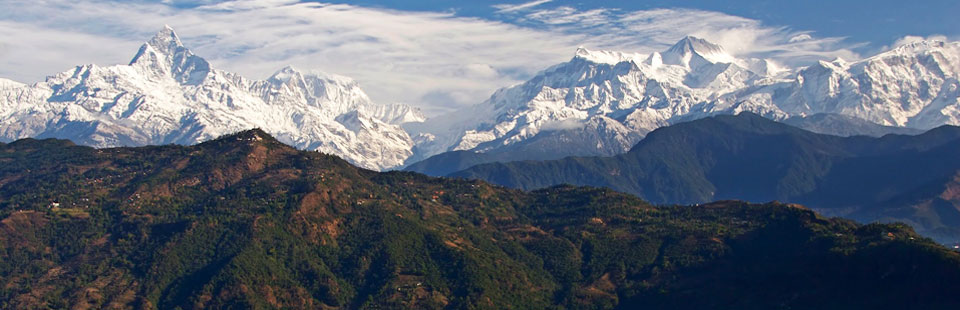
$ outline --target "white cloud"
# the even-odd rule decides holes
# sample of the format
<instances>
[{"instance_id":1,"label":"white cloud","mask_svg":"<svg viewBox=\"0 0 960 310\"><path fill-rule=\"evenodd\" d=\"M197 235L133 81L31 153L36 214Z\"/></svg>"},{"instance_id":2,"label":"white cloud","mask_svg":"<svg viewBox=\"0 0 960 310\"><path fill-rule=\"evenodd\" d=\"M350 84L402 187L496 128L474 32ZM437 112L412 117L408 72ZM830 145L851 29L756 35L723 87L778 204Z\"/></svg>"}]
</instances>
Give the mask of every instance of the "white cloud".
<instances>
[{"instance_id":1,"label":"white cloud","mask_svg":"<svg viewBox=\"0 0 960 310\"><path fill-rule=\"evenodd\" d=\"M960 40L960 37L954 36L954 37L938 34L932 34L927 36L909 35L904 36L893 41L891 45L884 45L877 48L871 51L873 53L880 53L905 45L922 41L941 41L950 42Z\"/></svg>"},{"instance_id":2,"label":"white cloud","mask_svg":"<svg viewBox=\"0 0 960 310\"><path fill-rule=\"evenodd\" d=\"M495 78L498 74L495 68L487 64L468 64L464 65L460 71L460 75L470 78L484 79Z\"/></svg>"},{"instance_id":3,"label":"white cloud","mask_svg":"<svg viewBox=\"0 0 960 310\"><path fill-rule=\"evenodd\" d=\"M377 102L404 102L419 106L431 116L467 104L479 103L498 88L514 84L549 66L570 59L578 46L638 52L661 50L687 34L703 36L740 55L754 54L830 58L842 55L853 59L857 56L844 47L840 38L817 38L808 33L761 25L758 21L712 12L672 9L626 12L610 9L538 8L548 0L499 7L506 22L459 17L451 13L411 12L317 3L300 3L289 0L254 0L228 1L191 8L180 8L162 3L58 0L34 1L12 0L0 3L0 76L28 82L89 62L104 65L128 62L139 46L166 23L175 28L187 46L219 68L262 79L288 63L302 69L314 69L354 77ZM809 35L810 39L790 42L797 35Z\"/></svg>"},{"instance_id":4,"label":"white cloud","mask_svg":"<svg viewBox=\"0 0 960 310\"><path fill-rule=\"evenodd\" d=\"M14 55L4 54L0 60L3 76L29 82L83 63L114 64L128 62L139 46L166 23L174 28L187 46L219 68L240 73L251 78L265 78L288 63L300 68L313 68L356 78L375 101L421 103L426 95L438 92L448 92L447 98L458 101L441 104L440 109L482 101L497 88L515 83L543 68L572 56L574 43L571 36L555 37L553 33L524 28L504 23L471 18L458 18L449 13L406 12L341 5L269 0L227 2L190 9L179 9L161 4L50 0L41 5L21 5L3 2L0 6L0 21L10 24L0 30L0 39L11 44L8 49L24 51ZM442 112L424 106L430 115ZM44 57L32 57L38 51Z\"/></svg>"},{"instance_id":5,"label":"white cloud","mask_svg":"<svg viewBox=\"0 0 960 310\"><path fill-rule=\"evenodd\" d=\"M550 131L570 130L582 128L585 126L585 121L577 119L570 118L557 121L549 122L541 125L540 129L545 132Z\"/></svg>"},{"instance_id":6,"label":"white cloud","mask_svg":"<svg viewBox=\"0 0 960 310\"><path fill-rule=\"evenodd\" d=\"M563 33L585 33L590 35L583 44L595 48L628 50L642 52L650 52L662 50L686 35L694 35L720 45L735 56L768 57L784 63L795 64L813 59L842 57L853 60L860 56L850 50L858 44L845 44L842 38L814 38L810 32L792 30L788 28L763 25L760 21L721 13L689 9L656 9L628 12L604 9L595 9L584 11L569 7L530 11L522 17L528 22L541 23L551 30Z\"/></svg>"},{"instance_id":7,"label":"white cloud","mask_svg":"<svg viewBox=\"0 0 960 310\"><path fill-rule=\"evenodd\" d=\"M927 37L908 35L903 37L899 39L894 42L893 47L897 47L917 42L922 41L948 41L948 38L944 35L934 34L936 35L925 36Z\"/></svg>"},{"instance_id":8,"label":"white cloud","mask_svg":"<svg viewBox=\"0 0 960 310\"><path fill-rule=\"evenodd\" d=\"M789 43L793 43L811 40L814 38L808 33L801 33L791 37L788 41Z\"/></svg>"},{"instance_id":9,"label":"white cloud","mask_svg":"<svg viewBox=\"0 0 960 310\"><path fill-rule=\"evenodd\" d=\"M573 25L577 27L589 27L607 24L611 21L612 15L610 10L601 8L585 11L581 11L571 7L563 6L558 8L539 10L535 11L526 15L526 18L551 25L564 25L568 26Z\"/></svg>"},{"instance_id":10,"label":"white cloud","mask_svg":"<svg viewBox=\"0 0 960 310\"><path fill-rule=\"evenodd\" d=\"M499 4L491 6L498 9L497 13L505 13L519 11L531 8L547 3L552 2L552 0L537 0L528 2L514 5L512 4Z\"/></svg>"},{"instance_id":11,"label":"white cloud","mask_svg":"<svg viewBox=\"0 0 960 310\"><path fill-rule=\"evenodd\" d=\"M91 63L104 64L110 64L128 61L137 50L140 43L111 37L34 26L29 24L4 21L0 21L0 58L0 78L9 78L23 82L32 82L40 80L45 76L69 69L74 66ZM117 51L128 51L128 55L123 58L117 58Z\"/></svg>"}]
</instances>

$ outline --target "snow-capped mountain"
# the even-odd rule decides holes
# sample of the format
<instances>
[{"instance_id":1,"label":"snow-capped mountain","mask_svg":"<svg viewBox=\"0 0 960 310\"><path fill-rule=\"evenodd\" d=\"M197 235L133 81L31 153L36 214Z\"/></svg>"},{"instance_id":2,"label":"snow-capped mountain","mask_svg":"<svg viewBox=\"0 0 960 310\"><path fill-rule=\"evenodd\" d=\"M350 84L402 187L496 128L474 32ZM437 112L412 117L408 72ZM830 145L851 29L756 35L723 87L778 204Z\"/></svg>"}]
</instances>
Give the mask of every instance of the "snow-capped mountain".
<instances>
[{"instance_id":1,"label":"snow-capped mountain","mask_svg":"<svg viewBox=\"0 0 960 310\"><path fill-rule=\"evenodd\" d=\"M129 65L110 66L84 65L47 78L44 82L28 85L0 79L0 140L12 140L28 137L46 137L67 138L79 143L97 147L130 146L173 143L192 144L250 128L261 128L284 142L302 149L316 150L340 156L360 166L373 169L385 169L401 165L412 153L413 141L399 124L425 120L418 110L401 104L375 105L352 79L320 72L304 73L290 67L283 68L265 80L251 80L230 72L215 69L205 60L185 48L173 30L167 27L142 46Z\"/></svg>"},{"instance_id":2,"label":"snow-capped mountain","mask_svg":"<svg viewBox=\"0 0 960 310\"><path fill-rule=\"evenodd\" d=\"M808 115L820 113L831 113L856 117L883 125L927 129L946 124L960 125L960 90L957 82L960 77L960 42L922 41L902 46L856 62L837 60L831 62L823 61L803 69L786 81L764 85L760 84L720 97L710 109L740 106L746 109L756 105L766 105L776 113L794 115Z\"/></svg>"},{"instance_id":3,"label":"snow-capped mountain","mask_svg":"<svg viewBox=\"0 0 960 310\"><path fill-rule=\"evenodd\" d=\"M927 129L946 124L960 125L960 108L958 82L960 71L960 43L930 42L913 43L857 62L823 61L805 68L788 69L768 59L740 59L726 53L723 48L702 39L687 36L667 50L647 55L579 49L571 61L546 69L524 83L499 90L483 103L419 124L405 126L413 133L418 133L415 160L446 151L465 150L492 152L522 144L546 131L557 137L556 129L600 132L617 139L586 141L571 139L565 143L553 143L557 149L547 151L562 157L570 149L582 150L588 145L596 150L595 155L607 155L613 150L626 151L648 132L661 126L718 114L735 114L746 110L779 120L821 114L835 114L869 121L881 125Z\"/></svg>"},{"instance_id":4,"label":"snow-capped mountain","mask_svg":"<svg viewBox=\"0 0 960 310\"><path fill-rule=\"evenodd\" d=\"M458 150L503 154L497 158L528 159L550 159L573 155L611 155L627 151L649 131L670 124L718 114L735 114L745 110L779 120L823 114L843 116L810 119L819 129L844 128L844 134L888 131L879 125L927 129L945 124L960 125L960 43L928 41L910 44L856 62L822 61L805 68L789 69L771 60L738 58L726 53L722 47L696 37L686 37L662 52L643 54L578 49L570 61L550 67L524 83L498 90L485 102L426 121L420 111L402 104L374 104L355 81L345 77L284 67L265 80L253 80L215 68L185 47L168 26L140 48L130 64L110 66L83 65L31 85L0 79L0 142L27 137L58 137L97 147L126 146L175 143L192 144L237 131L258 127L298 148L335 154L363 167L382 170L409 164L442 152Z\"/></svg>"},{"instance_id":5,"label":"snow-capped mountain","mask_svg":"<svg viewBox=\"0 0 960 310\"><path fill-rule=\"evenodd\" d=\"M456 112L418 126L410 126L411 130L431 132L433 138L419 144L418 150L429 155L450 150L472 150L484 152L518 143L535 136L549 128L592 130L589 126L623 138L600 141L584 141L596 149L626 151L649 131L668 124L677 117L687 115L699 104L715 100L719 94L729 93L753 84L766 77L747 68L764 66L764 72L785 73L769 61L736 59L725 52L722 47L694 37L687 37L665 51L648 55L578 49L572 60L549 68L524 83L497 91L486 102L473 106L467 111Z\"/></svg>"}]
</instances>

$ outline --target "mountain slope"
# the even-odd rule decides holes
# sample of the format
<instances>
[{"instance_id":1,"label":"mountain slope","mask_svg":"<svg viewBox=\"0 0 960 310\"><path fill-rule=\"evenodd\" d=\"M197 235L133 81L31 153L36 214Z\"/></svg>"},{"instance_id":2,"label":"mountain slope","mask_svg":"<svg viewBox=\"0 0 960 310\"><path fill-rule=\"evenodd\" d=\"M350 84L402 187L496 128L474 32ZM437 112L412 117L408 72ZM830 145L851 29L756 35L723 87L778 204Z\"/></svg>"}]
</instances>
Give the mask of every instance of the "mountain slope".
<instances>
[{"instance_id":1,"label":"mountain slope","mask_svg":"<svg viewBox=\"0 0 960 310\"><path fill-rule=\"evenodd\" d=\"M302 73L290 67L283 68L265 80L250 80L236 74L215 69L205 60L184 47L172 29L167 27L142 46L130 64L105 67L86 65L49 77L46 81L30 85L15 83L0 83L0 140L10 141L26 137L52 137L70 139L78 143L98 147L153 145L174 143L188 145L208 140L230 132L260 127L285 142L300 148L335 154L366 168L383 169L400 165L410 155L413 142L399 124L406 122L424 120L418 111L402 105L377 105L372 103L356 82L344 77L320 73Z\"/></svg>"},{"instance_id":2,"label":"mountain slope","mask_svg":"<svg viewBox=\"0 0 960 310\"><path fill-rule=\"evenodd\" d=\"M640 135L623 129L622 125L613 120L603 117L596 117L589 121L581 127L567 129L559 128L547 128L531 138L509 145L490 150L484 153L472 151L454 151L438 154L406 166L403 170L423 173L432 176L442 176L480 164L495 162L505 162L529 160L550 160L573 156L605 155L610 156L622 153L627 144L640 139Z\"/></svg>"},{"instance_id":3,"label":"mountain slope","mask_svg":"<svg viewBox=\"0 0 960 310\"><path fill-rule=\"evenodd\" d=\"M229 308L366 309L389 308L522 309L702 308L733 307L740 309L797 308L957 307L960 282L960 256L919 236L903 225L858 225L845 220L823 218L799 206L773 203L760 205L731 201L691 207L653 207L631 196L602 189L559 187L527 193L478 182L430 178L414 173L377 173L357 168L334 156L294 150L257 129L190 146L94 149L59 140L21 140L0 146L0 303L0 308Z\"/></svg>"},{"instance_id":4,"label":"mountain slope","mask_svg":"<svg viewBox=\"0 0 960 310\"><path fill-rule=\"evenodd\" d=\"M481 164L497 162L507 162L512 161L512 154L505 154L509 157L504 158L496 154L478 153L470 151L452 151L436 155L408 166L404 167L403 171L409 171L421 173L431 176L444 176L448 174Z\"/></svg>"},{"instance_id":5,"label":"mountain slope","mask_svg":"<svg viewBox=\"0 0 960 310\"><path fill-rule=\"evenodd\" d=\"M675 125L654 131L627 153L612 157L578 157L551 161L502 163L478 165L449 175L460 177L481 179L513 187L532 189L564 183L607 187L635 194L656 203L700 203L721 199L744 199L750 201L766 201L777 200L801 203L817 209L830 209L831 214L849 215L858 220L870 222L881 218L875 214L887 214L886 219L911 220L921 233L942 225L936 219L915 214L902 217L891 217L881 208L904 195L928 192L931 186L938 188L952 180L960 168L960 128L946 126L915 136L888 135L881 138L859 136L846 138L813 133L769 120L754 114L743 113L737 116L719 116ZM948 237L938 235L943 242L960 240L960 235L953 233Z\"/></svg>"},{"instance_id":6,"label":"mountain slope","mask_svg":"<svg viewBox=\"0 0 960 310\"><path fill-rule=\"evenodd\" d=\"M782 120L783 123L809 131L817 133L842 136L848 136L863 135L877 137L881 137L888 134L913 135L921 134L923 130L905 127L884 126L858 118L836 114L826 114L824 113L807 116L798 116L792 117Z\"/></svg>"}]
</instances>

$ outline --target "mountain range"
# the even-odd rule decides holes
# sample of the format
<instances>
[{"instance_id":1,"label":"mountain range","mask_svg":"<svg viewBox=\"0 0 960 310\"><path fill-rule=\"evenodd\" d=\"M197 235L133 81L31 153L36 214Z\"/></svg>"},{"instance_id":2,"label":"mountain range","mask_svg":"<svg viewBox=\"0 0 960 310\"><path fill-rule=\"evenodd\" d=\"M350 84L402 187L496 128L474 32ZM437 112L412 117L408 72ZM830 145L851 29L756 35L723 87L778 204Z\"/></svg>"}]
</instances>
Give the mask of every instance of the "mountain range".
<instances>
[{"instance_id":1,"label":"mountain range","mask_svg":"<svg viewBox=\"0 0 960 310\"><path fill-rule=\"evenodd\" d=\"M627 153L610 157L571 157L558 160L479 164L447 175L455 177L487 180L493 183L524 189L535 189L561 184L600 186L635 194L657 204L691 204L726 199L741 199L760 202L777 200L799 203L832 215L842 215L862 222L899 221L911 224L921 233L935 238L944 243L960 241L960 202L956 195L960 164L960 127L942 126L915 136L890 134L879 138L863 136L846 137L818 134L773 121L755 114L745 112L735 116L715 116L661 128L650 133ZM449 170L448 161L424 162L421 166L440 171Z\"/></svg>"},{"instance_id":2,"label":"mountain range","mask_svg":"<svg viewBox=\"0 0 960 310\"><path fill-rule=\"evenodd\" d=\"M959 125L960 42L924 41L903 46L857 61L821 61L803 68L790 68L768 59L738 58L726 52L724 48L700 38L686 37L662 52L644 54L578 49L570 61L547 68L524 83L500 89L484 102L427 120L416 108L401 104L374 104L355 81L345 77L317 72L302 72L287 66L263 81L216 69L186 48L168 26L142 46L129 64L112 66L82 65L30 85L0 79L0 142L29 137L57 137L96 147L153 145L170 143L190 145L243 129L261 128L294 147L337 155L357 165L374 170L396 169L448 151L465 151L488 154L497 161L558 159L568 156L610 156L626 152L652 129L714 115L748 111L817 132L847 136L918 132L946 124Z\"/></svg>"},{"instance_id":3,"label":"mountain range","mask_svg":"<svg viewBox=\"0 0 960 310\"><path fill-rule=\"evenodd\" d=\"M355 164L372 169L384 169L400 165L412 154L413 141L399 125L424 119L418 110L404 105L374 104L352 79L324 73L304 73L287 66L265 80L251 80L236 74L212 68L208 62L185 48L173 30L167 26L143 45L128 65L109 66L85 65L49 77L43 82L27 85L7 80L0 81L0 140L10 141L27 137L52 137L69 139L77 143L98 147L131 146L168 144L194 144L244 129L259 128L276 135L278 139L302 149L316 150L342 157Z\"/></svg>"},{"instance_id":4,"label":"mountain range","mask_svg":"<svg viewBox=\"0 0 960 310\"><path fill-rule=\"evenodd\" d=\"M261 130L248 130L191 146L177 145L96 149L54 139L22 139L0 147L0 309L197 309L201 308L368 309L723 309L951 309L960 306L960 255L920 236L903 224L857 224L849 220L825 218L799 205L724 201L694 206L653 206L633 196L606 189L562 186L527 193L477 181L442 179L406 172L379 173L356 167L338 157L289 147ZM923 153L924 146L894 143ZM645 141L666 135L654 131ZM704 121L725 123L724 117Z\"/></svg>"},{"instance_id":5,"label":"mountain range","mask_svg":"<svg viewBox=\"0 0 960 310\"><path fill-rule=\"evenodd\" d=\"M735 58L719 46L695 37L686 37L667 50L648 55L579 49L573 59L545 70L526 82L497 91L487 101L469 108L409 126L412 134L428 133L410 163L444 152L464 150L485 153L523 145L546 134L555 142L539 144L535 153L517 152L514 160L560 158L573 155L614 155L627 151L647 133L659 127L718 114L735 114L747 110L775 120L815 118L806 122L793 123L812 130L841 135L880 135L892 132L890 126L924 130L947 124L960 125L957 80L960 76L960 42L925 41L907 45L855 62L821 61L804 68L788 68L766 59ZM581 139L585 132L603 139ZM830 117L830 126L823 124L821 114Z\"/></svg>"}]
</instances>

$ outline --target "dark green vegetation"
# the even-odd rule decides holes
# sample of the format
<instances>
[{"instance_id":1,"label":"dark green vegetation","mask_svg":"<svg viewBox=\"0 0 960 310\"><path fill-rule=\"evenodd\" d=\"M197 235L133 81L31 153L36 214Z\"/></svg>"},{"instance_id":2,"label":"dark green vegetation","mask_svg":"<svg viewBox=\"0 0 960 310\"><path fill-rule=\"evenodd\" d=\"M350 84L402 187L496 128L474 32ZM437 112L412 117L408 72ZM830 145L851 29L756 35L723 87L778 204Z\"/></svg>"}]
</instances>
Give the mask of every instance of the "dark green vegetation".
<instances>
[{"instance_id":1,"label":"dark green vegetation","mask_svg":"<svg viewBox=\"0 0 960 310\"><path fill-rule=\"evenodd\" d=\"M404 168L403 170L421 173L431 176L442 176L481 164L497 162L508 162L512 161L512 153L499 153L495 154L479 153L471 151L451 151L432 156L425 160L415 163Z\"/></svg>"},{"instance_id":2,"label":"dark green vegetation","mask_svg":"<svg viewBox=\"0 0 960 310\"><path fill-rule=\"evenodd\" d=\"M960 255L917 235L907 225L858 225L846 220L824 218L799 206L774 203L759 205L730 201L690 207L654 207L634 197L604 189L561 186L527 193L473 181L440 179L407 172L379 173L358 169L331 155L296 151L255 129L191 147L173 146L95 150L56 140L23 140L0 146L0 309L95 308L189 309L193 308L424 309L690 309L943 309L960 307Z\"/></svg>"},{"instance_id":3,"label":"dark green vegetation","mask_svg":"<svg viewBox=\"0 0 960 310\"><path fill-rule=\"evenodd\" d=\"M745 113L737 116L719 116L679 124L654 131L627 153L613 157L585 157L539 162L516 162L479 165L450 175L465 178L486 180L498 184L525 189L535 189L561 184L600 186L635 194L651 202L690 204L726 199L740 199L759 202L773 200L795 202L832 215L841 215L864 222L884 221L903 221L917 228L919 232L945 243L960 241L960 127L944 126L916 136L892 135L876 138L860 136L842 137L818 134L768 120L754 114Z\"/></svg>"}]
</instances>

